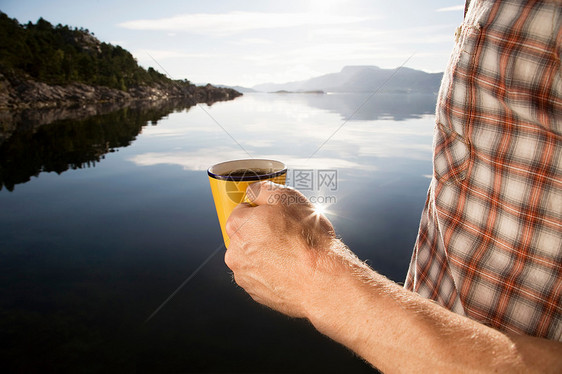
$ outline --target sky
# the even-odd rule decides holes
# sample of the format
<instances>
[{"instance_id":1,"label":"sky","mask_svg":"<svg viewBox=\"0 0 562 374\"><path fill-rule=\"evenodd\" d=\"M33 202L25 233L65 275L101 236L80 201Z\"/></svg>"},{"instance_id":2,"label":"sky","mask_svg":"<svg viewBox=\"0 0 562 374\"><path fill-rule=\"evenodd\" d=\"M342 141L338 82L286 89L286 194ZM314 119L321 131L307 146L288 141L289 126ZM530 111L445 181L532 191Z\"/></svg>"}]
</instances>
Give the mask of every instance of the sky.
<instances>
[{"instance_id":1,"label":"sky","mask_svg":"<svg viewBox=\"0 0 562 374\"><path fill-rule=\"evenodd\" d=\"M429 72L444 72L454 41L454 32L462 21L464 4L463 0L209 0L0 0L0 10L24 24L30 21L34 23L41 17L52 23L87 29L103 42L119 45L131 52L142 67L152 67L174 79L187 79L196 84L210 83L250 87L262 83L284 83L340 71L346 65L372 65L384 68L404 66Z\"/></svg>"}]
</instances>

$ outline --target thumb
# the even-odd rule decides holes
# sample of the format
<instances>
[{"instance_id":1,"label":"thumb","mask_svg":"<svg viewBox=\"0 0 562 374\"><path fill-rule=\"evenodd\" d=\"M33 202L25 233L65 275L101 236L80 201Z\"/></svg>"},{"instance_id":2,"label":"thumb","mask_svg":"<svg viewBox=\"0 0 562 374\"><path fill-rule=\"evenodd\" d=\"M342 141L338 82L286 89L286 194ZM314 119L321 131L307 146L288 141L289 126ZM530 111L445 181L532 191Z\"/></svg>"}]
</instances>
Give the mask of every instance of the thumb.
<instances>
[{"instance_id":1,"label":"thumb","mask_svg":"<svg viewBox=\"0 0 562 374\"><path fill-rule=\"evenodd\" d=\"M307 200L304 196L294 189L281 184L277 184L271 181L261 181L249 185L246 191L246 195L250 203L254 205L274 205L288 203L306 202Z\"/></svg>"}]
</instances>

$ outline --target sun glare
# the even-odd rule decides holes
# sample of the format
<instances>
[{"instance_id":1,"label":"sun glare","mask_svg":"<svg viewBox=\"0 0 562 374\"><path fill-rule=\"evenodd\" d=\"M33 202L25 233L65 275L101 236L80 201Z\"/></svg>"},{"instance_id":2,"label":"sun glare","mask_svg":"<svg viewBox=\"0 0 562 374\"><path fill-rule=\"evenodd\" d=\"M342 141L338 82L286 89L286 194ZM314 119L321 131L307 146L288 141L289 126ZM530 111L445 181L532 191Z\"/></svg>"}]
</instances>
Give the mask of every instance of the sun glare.
<instances>
[{"instance_id":1,"label":"sun glare","mask_svg":"<svg viewBox=\"0 0 562 374\"><path fill-rule=\"evenodd\" d=\"M326 215L328 212L327 206L320 204L313 204L314 206L314 213L317 215Z\"/></svg>"}]
</instances>

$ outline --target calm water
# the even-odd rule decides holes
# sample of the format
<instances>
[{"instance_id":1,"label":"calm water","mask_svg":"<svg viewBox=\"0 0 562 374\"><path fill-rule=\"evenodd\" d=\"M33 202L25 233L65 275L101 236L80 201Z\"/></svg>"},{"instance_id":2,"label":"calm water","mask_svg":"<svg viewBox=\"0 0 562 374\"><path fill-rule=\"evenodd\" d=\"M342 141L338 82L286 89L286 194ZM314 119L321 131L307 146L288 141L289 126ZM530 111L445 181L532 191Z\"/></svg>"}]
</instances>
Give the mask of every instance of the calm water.
<instances>
[{"instance_id":1,"label":"calm water","mask_svg":"<svg viewBox=\"0 0 562 374\"><path fill-rule=\"evenodd\" d=\"M431 96L377 95L365 103L368 95L300 95L248 94L233 101L186 109L122 110L112 114L81 120L66 120L32 129L16 131L0 145L0 298L1 362L13 372L252 372L361 373L374 371L345 349L319 334L304 321L290 319L254 303L231 279L221 250L145 325L147 317L222 244L205 170L211 164L228 159L254 157L283 159L289 166L289 184L299 187L312 199L325 204L337 232L358 256L398 283L404 280L431 173L431 145L435 97Z\"/></svg>"}]
</instances>

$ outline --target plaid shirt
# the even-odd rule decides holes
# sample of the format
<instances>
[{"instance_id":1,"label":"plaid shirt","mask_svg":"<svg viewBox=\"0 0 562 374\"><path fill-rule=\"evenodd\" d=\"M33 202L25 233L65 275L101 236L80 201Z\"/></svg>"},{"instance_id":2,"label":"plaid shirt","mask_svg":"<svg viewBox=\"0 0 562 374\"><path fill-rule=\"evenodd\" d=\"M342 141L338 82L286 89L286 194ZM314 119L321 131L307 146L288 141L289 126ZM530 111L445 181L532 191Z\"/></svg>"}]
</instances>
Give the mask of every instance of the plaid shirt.
<instances>
[{"instance_id":1,"label":"plaid shirt","mask_svg":"<svg viewBox=\"0 0 562 374\"><path fill-rule=\"evenodd\" d=\"M405 287L433 300L455 312L501 330L558 340L562 340L562 84L560 61L562 49L562 1L511 1L473 0L457 36L457 42L442 83L437 105L434 144L434 171Z\"/></svg>"}]
</instances>

